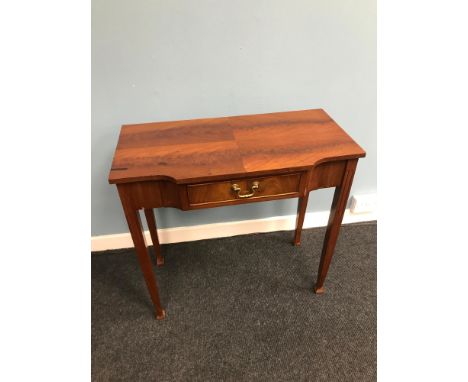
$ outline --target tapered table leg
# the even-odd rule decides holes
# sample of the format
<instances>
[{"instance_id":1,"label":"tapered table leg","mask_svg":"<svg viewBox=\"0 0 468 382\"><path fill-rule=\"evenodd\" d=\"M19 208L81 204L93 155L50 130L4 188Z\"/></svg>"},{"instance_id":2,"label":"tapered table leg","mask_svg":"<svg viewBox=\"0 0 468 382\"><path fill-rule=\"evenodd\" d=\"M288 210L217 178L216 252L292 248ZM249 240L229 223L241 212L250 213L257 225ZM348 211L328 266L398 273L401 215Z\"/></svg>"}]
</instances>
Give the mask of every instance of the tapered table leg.
<instances>
[{"instance_id":1,"label":"tapered table leg","mask_svg":"<svg viewBox=\"0 0 468 382\"><path fill-rule=\"evenodd\" d=\"M144 208L144 211L148 226L152 241L153 246L156 256L156 262L158 267L162 267L164 264L164 259L161 254L161 251L158 236L156 223L154 214L153 209Z\"/></svg>"},{"instance_id":2,"label":"tapered table leg","mask_svg":"<svg viewBox=\"0 0 468 382\"><path fill-rule=\"evenodd\" d=\"M346 168L341 185L336 188L334 195L323 247L319 267L317 281L314 288L315 294L321 294L325 291L323 286L330 264L334 251L346 206L350 191L357 163L357 160L349 160L347 163Z\"/></svg>"},{"instance_id":3,"label":"tapered table leg","mask_svg":"<svg viewBox=\"0 0 468 382\"><path fill-rule=\"evenodd\" d=\"M160 301L158 287L155 275L153 271L152 265L143 233L140 216L138 210L133 208L130 203L124 192L119 189L119 193L126 218L137 255L138 260L152 301L156 311L156 318L161 321L165 316L165 311L162 307Z\"/></svg>"},{"instance_id":4,"label":"tapered table leg","mask_svg":"<svg viewBox=\"0 0 468 382\"><path fill-rule=\"evenodd\" d=\"M298 208L296 222L296 227L294 239L294 244L295 246L299 246L300 244L302 229L308 202L309 193L307 192L305 196L300 197L298 200Z\"/></svg>"}]
</instances>

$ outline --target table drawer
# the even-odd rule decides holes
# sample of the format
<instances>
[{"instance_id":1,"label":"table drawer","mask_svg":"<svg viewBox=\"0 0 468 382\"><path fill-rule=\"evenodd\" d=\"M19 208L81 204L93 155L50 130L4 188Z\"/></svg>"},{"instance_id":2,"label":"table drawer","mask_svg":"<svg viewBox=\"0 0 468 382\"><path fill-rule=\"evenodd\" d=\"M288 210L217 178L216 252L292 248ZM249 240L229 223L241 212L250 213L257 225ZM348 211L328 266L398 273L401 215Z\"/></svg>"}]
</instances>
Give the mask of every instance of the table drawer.
<instances>
[{"instance_id":1,"label":"table drawer","mask_svg":"<svg viewBox=\"0 0 468 382\"><path fill-rule=\"evenodd\" d=\"M300 174L292 174L264 177L259 177L246 179L191 185L187 186L188 198L190 206L198 206L202 205L227 203L231 204L235 202L239 203L266 198L275 199L273 198L293 197L299 193Z\"/></svg>"}]
</instances>

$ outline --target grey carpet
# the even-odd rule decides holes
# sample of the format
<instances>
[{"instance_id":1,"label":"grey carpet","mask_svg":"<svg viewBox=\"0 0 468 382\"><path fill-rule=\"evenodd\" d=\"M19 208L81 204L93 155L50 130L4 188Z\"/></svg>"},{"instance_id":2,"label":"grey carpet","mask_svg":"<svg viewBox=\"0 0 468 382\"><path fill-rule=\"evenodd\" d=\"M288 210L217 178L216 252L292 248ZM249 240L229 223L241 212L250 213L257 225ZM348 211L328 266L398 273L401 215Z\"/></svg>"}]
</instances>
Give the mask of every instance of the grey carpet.
<instances>
[{"instance_id":1,"label":"grey carpet","mask_svg":"<svg viewBox=\"0 0 468 382\"><path fill-rule=\"evenodd\" d=\"M376 222L343 226L325 285L325 295L313 295L312 288L316 275L325 228L304 230L301 247L292 246L292 232L266 233L167 245L161 247L166 263L164 268L156 269L162 299L167 315L165 320L157 322L133 249L97 253L92 255L92 380L98 381L376 381Z\"/></svg>"}]
</instances>

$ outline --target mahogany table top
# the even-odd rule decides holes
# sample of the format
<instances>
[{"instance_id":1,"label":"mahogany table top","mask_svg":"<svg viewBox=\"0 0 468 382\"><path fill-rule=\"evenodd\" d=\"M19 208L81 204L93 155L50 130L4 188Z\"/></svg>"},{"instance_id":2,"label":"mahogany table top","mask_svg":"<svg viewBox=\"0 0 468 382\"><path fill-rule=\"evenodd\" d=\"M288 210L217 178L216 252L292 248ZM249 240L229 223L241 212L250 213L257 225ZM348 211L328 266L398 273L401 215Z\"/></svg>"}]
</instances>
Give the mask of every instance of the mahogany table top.
<instances>
[{"instance_id":1,"label":"mahogany table top","mask_svg":"<svg viewBox=\"0 0 468 382\"><path fill-rule=\"evenodd\" d=\"M170 180L180 184L258 175L290 172L307 169L323 162L364 157L365 151L322 109L215 118L199 119L126 125L122 126L109 177L109 183L122 183L146 180Z\"/></svg>"}]
</instances>

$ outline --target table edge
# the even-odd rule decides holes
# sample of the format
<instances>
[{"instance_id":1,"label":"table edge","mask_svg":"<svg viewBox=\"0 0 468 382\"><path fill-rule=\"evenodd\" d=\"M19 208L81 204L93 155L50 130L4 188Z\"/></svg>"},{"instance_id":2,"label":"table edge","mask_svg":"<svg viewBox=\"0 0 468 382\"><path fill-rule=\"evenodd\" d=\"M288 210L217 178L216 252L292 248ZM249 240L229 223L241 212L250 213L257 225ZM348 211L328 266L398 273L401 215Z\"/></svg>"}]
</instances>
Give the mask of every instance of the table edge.
<instances>
[{"instance_id":1,"label":"table edge","mask_svg":"<svg viewBox=\"0 0 468 382\"><path fill-rule=\"evenodd\" d=\"M289 173L301 171L308 171L319 165L324 163L362 158L366 156L366 153L363 149L362 153L337 157L324 157L311 164L303 166L280 168L269 170L262 170L251 172L246 172L230 173L208 176L189 178L175 178L170 175L164 174L157 174L145 176L125 177L112 177L112 169L110 172L108 180L109 184L118 184L131 183L145 181L169 181L176 184L185 184L200 183L212 181L218 181L241 178Z\"/></svg>"}]
</instances>

